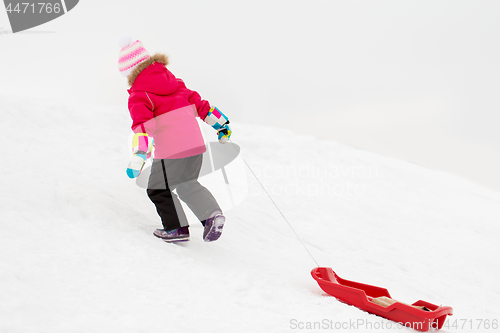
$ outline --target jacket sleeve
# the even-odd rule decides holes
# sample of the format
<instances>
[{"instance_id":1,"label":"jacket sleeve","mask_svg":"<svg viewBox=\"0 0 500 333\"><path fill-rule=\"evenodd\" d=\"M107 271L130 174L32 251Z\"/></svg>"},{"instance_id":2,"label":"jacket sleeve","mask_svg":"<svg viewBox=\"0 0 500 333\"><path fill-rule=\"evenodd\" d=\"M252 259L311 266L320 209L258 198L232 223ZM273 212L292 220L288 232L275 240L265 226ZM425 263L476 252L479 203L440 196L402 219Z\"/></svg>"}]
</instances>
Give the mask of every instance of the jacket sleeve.
<instances>
[{"instance_id":1,"label":"jacket sleeve","mask_svg":"<svg viewBox=\"0 0 500 333\"><path fill-rule=\"evenodd\" d=\"M183 80L177 78L178 82L178 89L182 91L183 93L187 95L188 102L195 105L197 110L198 116L203 120L205 119L210 109L210 105L208 101L202 99L199 93L195 92L197 91L190 90L187 88Z\"/></svg>"},{"instance_id":2,"label":"jacket sleeve","mask_svg":"<svg viewBox=\"0 0 500 333\"><path fill-rule=\"evenodd\" d=\"M133 122L131 128L136 133L145 133L151 136L154 132L155 127L154 114L154 101L148 96L147 92L133 92L129 98L128 105L130 114Z\"/></svg>"}]
</instances>

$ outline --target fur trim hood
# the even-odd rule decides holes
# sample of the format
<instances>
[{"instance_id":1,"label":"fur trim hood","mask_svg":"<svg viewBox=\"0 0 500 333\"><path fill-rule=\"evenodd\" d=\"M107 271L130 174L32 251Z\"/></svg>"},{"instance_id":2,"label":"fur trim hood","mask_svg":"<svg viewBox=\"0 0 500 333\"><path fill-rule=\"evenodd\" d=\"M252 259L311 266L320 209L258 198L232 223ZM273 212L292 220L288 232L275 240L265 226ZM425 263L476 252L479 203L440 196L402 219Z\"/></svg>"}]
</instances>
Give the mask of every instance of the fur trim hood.
<instances>
[{"instance_id":1,"label":"fur trim hood","mask_svg":"<svg viewBox=\"0 0 500 333\"><path fill-rule=\"evenodd\" d=\"M156 53L148 59L139 64L127 77L129 86L131 87L135 81L138 75L146 68L150 65L156 62L160 63L166 66L168 65L168 57L165 55L161 53Z\"/></svg>"}]
</instances>

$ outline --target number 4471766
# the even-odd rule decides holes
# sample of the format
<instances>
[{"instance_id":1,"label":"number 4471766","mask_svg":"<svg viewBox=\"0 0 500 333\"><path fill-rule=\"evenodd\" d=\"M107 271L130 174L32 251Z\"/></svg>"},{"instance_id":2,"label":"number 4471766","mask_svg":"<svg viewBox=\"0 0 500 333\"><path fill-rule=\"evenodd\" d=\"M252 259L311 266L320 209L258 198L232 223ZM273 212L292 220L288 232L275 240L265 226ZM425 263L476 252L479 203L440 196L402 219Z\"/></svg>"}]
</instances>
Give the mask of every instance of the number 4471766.
<instances>
[{"instance_id":1,"label":"number 4471766","mask_svg":"<svg viewBox=\"0 0 500 333\"><path fill-rule=\"evenodd\" d=\"M447 320L443 326L443 328L450 329L450 328L461 329L484 329L488 330L489 329L496 330L500 327L497 319L489 320L491 319L474 319L476 320L470 319L456 319L452 321Z\"/></svg>"},{"instance_id":2,"label":"number 4471766","mask_svg":"<svg viewBox=\"0 0 500 333\"><path fill-rule=\"evenodd\" d=\"M12 7L12 3L9 3L6 8L6 12L10 13L14 12L19 13L48 13L46 14L54 13L58 14L61 10L61 6L59 2L54 4L50 3L17 3L13 9Z\"/></svg>"}]
</instances>

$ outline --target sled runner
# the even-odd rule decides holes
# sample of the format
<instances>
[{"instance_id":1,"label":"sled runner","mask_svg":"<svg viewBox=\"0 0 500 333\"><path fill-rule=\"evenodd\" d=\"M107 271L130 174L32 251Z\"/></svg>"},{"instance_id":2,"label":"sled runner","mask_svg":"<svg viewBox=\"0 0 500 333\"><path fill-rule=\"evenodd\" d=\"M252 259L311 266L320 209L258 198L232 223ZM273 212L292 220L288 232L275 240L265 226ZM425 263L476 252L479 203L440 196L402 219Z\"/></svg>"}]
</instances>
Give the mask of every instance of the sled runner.
<instances>
[{"instance_id":1,"label":"sled runner","mask_svg":"<svg viewBox=\"0 0 500 333\"><path fill-rule=\"evenodd\" d=\"M446 315L453 315L453 309L448 306L439 306L420 300L410 305L397 301L392 299L387 289L343 279L338 276L331 268L321 267L312 269L311 274L323 291L346 303L357 307L363 310L399 323L403 325L423 332L432 328L441 329L446 319Z\"/></svg>"}]
</instances>

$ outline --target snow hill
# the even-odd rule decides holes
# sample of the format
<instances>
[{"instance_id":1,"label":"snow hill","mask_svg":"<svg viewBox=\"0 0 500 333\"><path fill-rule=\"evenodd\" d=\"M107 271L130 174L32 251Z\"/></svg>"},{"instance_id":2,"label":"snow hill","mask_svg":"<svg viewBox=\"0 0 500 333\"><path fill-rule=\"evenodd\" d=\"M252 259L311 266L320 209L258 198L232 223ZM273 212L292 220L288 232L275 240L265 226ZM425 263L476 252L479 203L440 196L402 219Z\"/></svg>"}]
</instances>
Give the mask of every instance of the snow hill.
<instances>
[{"instance_id":1,"label":"snow hill","mask_svg":"<svg viewBox=\"0 0 500 333\"><path fill-rule=\"evenodd\" d=\"M345 332L375 331L377 326L390 322L341 303L323 293L309 273L315 264L250 172L242 173L248 191L244 200L231 209L226 209L227 222L224 234L218 242L206 244L201 240L202 226L193 221L191 242L180 245L167 244L152 236L152 231L160 225L157 215L144 190L127 178L129 118L126 108L66 105L53 102L0 95L3 159L0 169L0 333L49 332L281 332L334 330L315 323L341 323ZM442 332L491 331L480 320L498 321L500 296L496 283L499 274L500 194L453 176L336 143L273 128L235 123L233 141L241 146L242 154L320 265L332 267L341 277L388 288L394 298L408 303L419 299L454 307L455 313L450 323L459 319L458 327L449 327ZM217 171L207 183L225 185ZM394 325L382 331L412 331ZM474 330L462 328L463 322L471 320ZM355 328L346 325L359 319L364 322Z\"/></svg>"}]
</instances>

